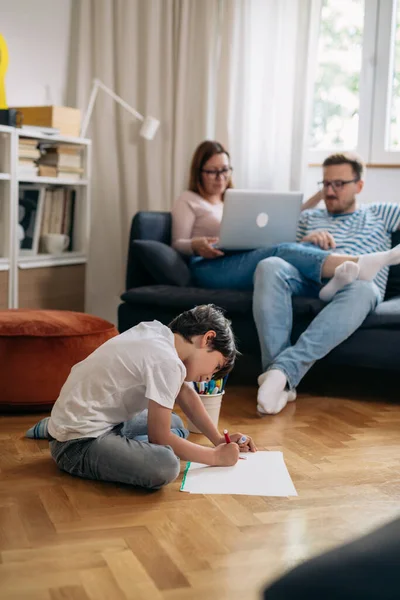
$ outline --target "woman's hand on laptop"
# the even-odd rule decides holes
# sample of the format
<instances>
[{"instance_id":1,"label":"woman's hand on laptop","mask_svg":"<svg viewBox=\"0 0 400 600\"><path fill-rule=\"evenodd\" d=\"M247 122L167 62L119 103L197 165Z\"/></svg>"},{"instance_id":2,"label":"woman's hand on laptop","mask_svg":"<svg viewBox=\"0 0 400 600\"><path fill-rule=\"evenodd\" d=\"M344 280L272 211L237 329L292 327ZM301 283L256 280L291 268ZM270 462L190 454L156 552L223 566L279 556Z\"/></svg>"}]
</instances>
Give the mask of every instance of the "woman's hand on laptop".
<instances>
[{"instance_id":1,"label":"woman's hand on laptop","mask_svg":"<svg viewBox=\"0 0 400 600\"><path fill-rule=\"evenodd\" d=\"M333 237L329 232L325 231L320 231L316 230L305 236L301 241L305 243L311 243L318 246L324 250L328 250L337 246Z\"/></svg>"},{"instance_id":2,"label":"woman's hand on laptop","mask_svg":"<svg viewBox=\"0 0 400 600\"><path fill-rule=\"evenodd\" d=\"M196 238L192 238L191 243L192 249L194 253L205 258L210 259L216 258L224 255L224 253L212 245L218 243L218 238L206 237L198 237Z\"/></svg>"}]
</instances>

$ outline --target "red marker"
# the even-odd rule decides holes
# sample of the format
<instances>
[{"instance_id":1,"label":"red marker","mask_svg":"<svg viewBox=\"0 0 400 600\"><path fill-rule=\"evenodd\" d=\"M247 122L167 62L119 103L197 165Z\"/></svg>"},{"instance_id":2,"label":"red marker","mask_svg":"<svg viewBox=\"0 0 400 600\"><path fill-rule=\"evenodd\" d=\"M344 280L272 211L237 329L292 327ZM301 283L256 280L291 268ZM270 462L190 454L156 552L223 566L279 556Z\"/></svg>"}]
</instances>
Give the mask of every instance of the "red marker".
<instances>
[{"instance_id":1,"label":"red marker","mask_svg":"<svg viewBox=\"0 0 400 600\"><path fill-rule=\"evenodd\" d=\"M223 433L224 433L225 441L227 444L230 443L231 443L230 437L229 436L228 431L226 428Z\"/></svg>"},{"instance_id":2,"label":"red marker","mask_svg":"<svg viewBox=\"0 0 400 600\"><path fill-rule=\"evenodd\" d=\"M227 444L231 443L231 441L229 435L228 430L225 429L223 432L224 433L225 441ZM246 458L244 457L239 457L239 460L246 460Z\"/></svg>"}]
</instances>

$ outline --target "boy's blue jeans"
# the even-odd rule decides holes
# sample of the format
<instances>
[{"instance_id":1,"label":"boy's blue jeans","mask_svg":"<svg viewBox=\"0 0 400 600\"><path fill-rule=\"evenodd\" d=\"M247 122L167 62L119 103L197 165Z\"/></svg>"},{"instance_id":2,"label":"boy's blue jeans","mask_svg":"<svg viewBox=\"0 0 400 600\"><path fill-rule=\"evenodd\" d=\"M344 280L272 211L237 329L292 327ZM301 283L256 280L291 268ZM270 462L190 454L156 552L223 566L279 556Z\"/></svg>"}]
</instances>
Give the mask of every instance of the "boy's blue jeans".
<instances>
[{"instance_id":1,"label":"boy's blue jeans","mask_svg":"<svg viewBox=\"0 0 400 600\"><path fill-rule=\"evenodd\" d=\"M134 418L115 427L109 432L97 438L83 438L62 442L54 440L50 442L50 448L51 454L59 468L73 475L84 478L112 482L117 482L149 489L158 489L176 479L180 471L180 461L170 446L163 446L150 443L147 436L147 410L138 414ZM173 413L171 419L171 431L180 437L187 438L189 434L179 416Z\"/></svg>"}]
</instances>

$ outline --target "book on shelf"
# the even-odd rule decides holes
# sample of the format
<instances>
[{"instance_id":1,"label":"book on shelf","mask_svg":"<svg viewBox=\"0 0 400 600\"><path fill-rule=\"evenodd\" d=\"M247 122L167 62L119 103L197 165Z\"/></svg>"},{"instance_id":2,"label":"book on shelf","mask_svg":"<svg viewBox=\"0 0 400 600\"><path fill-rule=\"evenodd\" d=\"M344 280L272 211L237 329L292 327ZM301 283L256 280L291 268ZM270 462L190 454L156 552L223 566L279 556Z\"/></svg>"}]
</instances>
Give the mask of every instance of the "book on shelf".
<instances>
[{"instance_id":1,"label":"book on shelf","mask_svg":"<svg viewBox=\"0 0 400 600\"><path fill-rule=\"evenodd\" d=\"M19 146L29 146L34 147L36 148L38 144L39 143L37 139L24 137L21 136L19 139Z\"/></svg>"},{"instance_id":2,"label":"book on shelf","mask_svg":"<svg viewBox=\"0 0 400 600\"><path fill-rule=\"evenodd\" d=\"M82 148L79 144L61 143L57 143L45 141L46 142L40 141L39 142L41 149L47 153L68 154L79 154L82 152Z\"/></svg>"},{"instance_id":3,"label":"book on shelf","mask_svg":"<svg viewBox=\"0 0 400 600\"><path fill-rule=\"evenodd\" d=\"M68 154L47 153L41 157L39 161L41 165L42 164L59 167L58 168L64 167L81 168L81 156L74 154Z\"/></svg>"},{"instance_id":4,"label":"book on shelf","mask_svg":"<svg viewBox=\"0 0 400 600\"><path fill-rule=\"evenodd\" d=\"M79 173L67 171L68 172L60 172L59 170L57 177L65 181L74 182L79 182L81 179L81 174Z\"/></svg>"},{"instance_id":5,"label":"book on shelf","mask_svg":"<svg viewBox=\"0 0 400 600\"><path fill-rule=\"evenodd\" d=\"M18 165L18 178L21 179L25 177L27 178L36 177L38 173L38 169L35 163L33 163L30 161L21 161Z\"/></svg>"},{"instance_id":6,"label":"book on shelf","mask_svg":"<svg viewBox=\"0 0 400 600\"><path fill-rule=\"evenodd\" d=\"M40 233L40 237L50 233L57 233L69 236L70 242L67 251L72 251L73 245L74 214L75 208L75 190L68 188L61 188L46 188L44 198L44 205L43 209Z\"/></svg>"},{"instance_id":7,"label":"book on shelf","mask_svg":"<svg viewBox=\"0 0 400 600\"><path fill-rule=\"evenodd\" d=\"M81 180L81 174L83 173L83 169L76 170L72 170L68 169L67 170L59 169L54 166L38 164L38 170L39 176L46 177L58 178L69 181L74 182Z\"/></svg>"},{"instance_id":8,"label":"book on shelf","mask_svg":"<svg viewBox=\"0 0 400 600\"><path fill-rule=\"evenodd\" d=\"M38 171L36 162L40 157L41 154L39 149L37 147L37 140L27 140L23 138L19 140L18 153L18 177L33 177L37 176Z\"/></svg>"},{"instance_id":9,"label":"book on shelf","mask_svg":"<svg viewBox=\"0 0 400 600\"><path fill-rule=\"evenodd\" d=\"M47 144L41 144L41 149L42 153L38 161L39 167L39 173L41 170L41 166L51 167L55 169L52 176L70 180L71 181L78 181L85 170L82 167L82 149L72 144L60 144L56 146Z\"/></svg>"},{"instance_id":10,"label":"book on shelf","mask_svg":"<svg viewBox=\"0 0 400 600\"><path fill-rule=\"evenodd\" d=\"M29 158L22 157L18 159L18 166L25 167L29 167L31 166L37 168L35 161L30 158Z\"/></svg>"},{"instance_id":11,"label":"book on shelf","mask_svg":"<svg viewBox=\"0 0 400 600\"><path fill-rule=\"evenodd\" d=\"M29 149L19 149L19 160L22 159L29 159L33 161L34 161L40 158L40 154L39 150Z\"/></svg>"},{"instance_id":12,"label":"book on shelf","mask_svg":"<svg viewBox=\"0 0 400 600\"><path fill-rule=\"evenodd\" d=\"M40 150L37 146L36 140L33 140L34 144L29 143L32 140L28 140L27 144L25 140L19 140L18 153L19 158L30 158L36 160L40 158L41 154Z\"/></svg>"},{"instance_id":13,"label":"book on shelf","mask_svg":"<svg viewBox=\"0 0 400 600\"><path fill-rule=\"evenodd\" d=\"M55 178L58 176L57 172L57 168L49 165L38 164L38 175L44 177L50 177Z\"/></svg>"},{"instance_id":14,"label":"book on shelf","mask_svg":"<svg viewBox=\"0 0 400 600\"><path fill-rule=\"evenodd\" d=\"M82 167L78 166L58 166L57 169L60 172L69 172L74 173L83 174L84 170Z\"/></svg>"}]
</instances>

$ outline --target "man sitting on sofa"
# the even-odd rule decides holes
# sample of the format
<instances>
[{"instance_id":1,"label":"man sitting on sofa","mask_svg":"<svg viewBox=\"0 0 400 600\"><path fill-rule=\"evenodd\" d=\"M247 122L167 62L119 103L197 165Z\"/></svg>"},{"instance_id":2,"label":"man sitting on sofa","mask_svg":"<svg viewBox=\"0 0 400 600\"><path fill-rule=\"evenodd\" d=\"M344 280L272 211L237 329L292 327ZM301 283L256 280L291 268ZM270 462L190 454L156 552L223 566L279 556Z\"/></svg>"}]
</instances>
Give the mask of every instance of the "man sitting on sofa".
<instances>
[{"instance_id":1,"label":"man sitting on sofa","mask_svg":"<svg viewBox=\"0 0 400 600\"><path fill-rule=\"evenodd\" d=\"M292 296L319 296L321 288L303 277L297 269L280 258L272 257L261 261L256 270L254 282L253 311L261 347L263 372L258 379L258 414L275 414L281 411L288 401L296 399L295 388L313 364L350 336L384 297L390 264L394 264L391 255L391 233L400 228L400 204L365 204L357 207L356 197L363 189L363 164L357 156L348 154L334 154L323 162L323 197L326 208L306 210L300 216L297 241L315 244L326 250L331 250L341 254L355 255L375 253L380 267L373 272L378 274L372 281L358 279L359 269L357 263L345 263L335 271L335 276L324 288L322 300L330 300L294 345L290 345L292 325Z\"/></svg>"}]
</instances>

